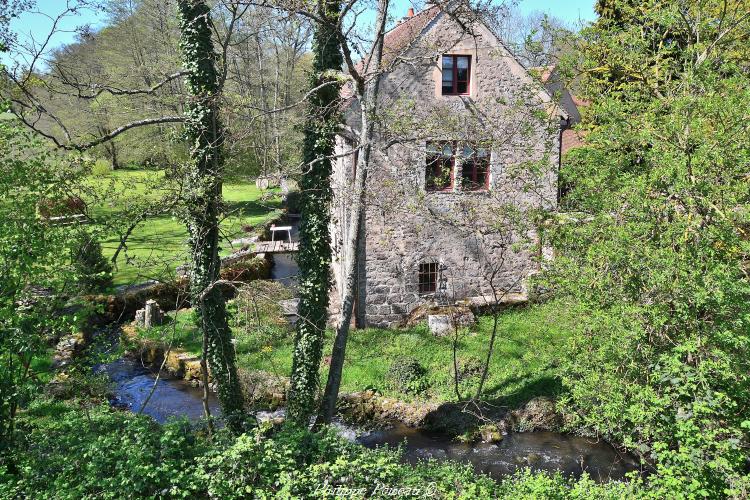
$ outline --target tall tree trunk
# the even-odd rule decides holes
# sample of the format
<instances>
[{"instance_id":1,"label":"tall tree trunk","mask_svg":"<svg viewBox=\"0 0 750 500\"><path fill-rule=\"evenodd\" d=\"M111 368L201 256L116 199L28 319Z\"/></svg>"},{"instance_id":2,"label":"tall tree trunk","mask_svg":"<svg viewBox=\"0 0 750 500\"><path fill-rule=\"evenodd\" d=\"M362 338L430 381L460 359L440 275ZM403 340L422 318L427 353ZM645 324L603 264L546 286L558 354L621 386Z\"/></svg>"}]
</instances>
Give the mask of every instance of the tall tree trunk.
<instances>
[{"instance_id":1,"label":"tall tree trunk","mask_svg":"<svg viewBox=\"0 0 750 500\"><path fill-rule=\"evenodd\" d=\"M389 4L389 0L378 0L376 21L377 33L371 57L364 74L365 80L364 85L358 92L361 105L361 126L359 144L362 153L358 157L352 200L350 207L351 214L347 239L342 245L345 258L345 270L343 284L341 312L338 321L327 382L318 418L316 425L330 423L335 413L345 357L345 352L353 309L358 261L357 253L364 216L366 178L371 156L374 133L374 121L377 104L381 67L383 44Z\"/></svg>"},{"instance_id":2,"label":"tall tree trunk","mask_svg":"<svg viewBox=\"0 0 750 500\"><path fill-rule=\"evenodd\" d=\"M203 353L213 378L217 382L218 397L227 426L235 433L243 432L246 422L242 395L235 362L235 352L228 323L225 302L220 289L216 284L220 271L218 222L221 201L223 129L217 115L218 101L220 89L209 23L210 12L204 0L178 0L183 66L187 70L186 83L190 98L186 111L185 132L190 144L190 160L185 191L185 212L191 250L190 277L191 302L197 314L197 325L205 339L206 351Z\"/></svg>"},{"instance_id":3,"label":"tall tree trunk","mask_svg":"<svg viewBox=\"0 0 750 500\"><path fill-rule=\"evenodd\" d=\"M331 185L332 162L330 158L334 151L335 137L339 123L338 102L340 85L332 83L321 88L312 94L304 131L304 170L300 185L302 191L301 206L300 241L298 260L300 270L299 289L300 299L289 396L288 415L290 422L303 426L308 424L311 416L315 414L319 372L329 299L331 253L329 227L332 195ZM340 8L338 0L320 0L319 7L321 16L331 23L318 23L314 37L313 88L336 78L328 72L340 71L343 61L336 32L336 24Z\"/></svg>"}]
</instances>

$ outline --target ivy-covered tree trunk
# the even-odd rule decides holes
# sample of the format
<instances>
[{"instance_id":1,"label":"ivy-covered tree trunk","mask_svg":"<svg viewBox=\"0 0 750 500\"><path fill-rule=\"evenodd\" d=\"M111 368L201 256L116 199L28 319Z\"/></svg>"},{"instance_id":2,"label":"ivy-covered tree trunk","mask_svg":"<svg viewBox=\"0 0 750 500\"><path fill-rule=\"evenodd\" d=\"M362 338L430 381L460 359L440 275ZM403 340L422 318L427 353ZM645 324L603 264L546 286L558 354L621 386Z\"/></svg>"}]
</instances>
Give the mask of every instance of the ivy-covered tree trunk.
<instances>
[{"instance_id":1,"label":"ivy-covered tree trunk","mask_svg":"<svg viewBox=\"0 0 750 500\"><path fill-rule=\"evenodd\" d=\"M191 300L196 313L198 327L204 336L207 349L203 353L218 390L218 398L228 427L237 434L244 429L246 416L243 407L243 398L236 369L235 352L228 323L225 302L217 283L220 268L219 249L219 224L222 182L222 163L223 129L217 115L218 101L220 90L209 20L210 12L204 0L179 0L179 9L181 37L180 44L186 76L186 83L190 98L186 108L185 132L190 144L190 161L185 189L185 212L191 252L190 275L190 288Z\"/></svg>"},{"instance_id":2,"label":"ivy-covered tree trunk","mask_svg":"<svg viewBox=\"0 0 750 500\"><path fill-rule=\"evenodd\" d=\"M300 269L299 286L300 299L289 397L288 416L291 422L305 426L315 411L318 378L329 300L331 251L329 228L332 193L330 182L335 136L339 122L338 102L340 86L334 73L341 71L343 61L335 29L340 7L337 0L322 0L319 5L320 16L330 23L318 23L314 37L314 54L312 88L316 90L311 95L308 115L304 131L304 170L300 184L302 192L301 207L300 242L298 260Z\"/></svg>"},{"instance_id":3,"label":"ivy-covered tree trunk","mask_svg":"<svg viewBox=\"0 0 750 500\"><path fill-rule=\"evenodd\" d=\"M342 295L342 304L334 340L328 377L319 414L316 424L329 424L335 414L337 400L341 382L347 342L354 307L356 278L358 265L358 250L364 216L367 173L369 169L375 132L375 125L384 41L390 0L378 0L375 25L377 30L368 66L363 69L363 74L371 73L367 79L361 78L357 83L355 91L360 102L360 121L361 127L359 141L360 152L353 184L353 196L350 206L351 215L346 239L343 243L343 249L345 266Z\"/></svg>"}]
</instances>

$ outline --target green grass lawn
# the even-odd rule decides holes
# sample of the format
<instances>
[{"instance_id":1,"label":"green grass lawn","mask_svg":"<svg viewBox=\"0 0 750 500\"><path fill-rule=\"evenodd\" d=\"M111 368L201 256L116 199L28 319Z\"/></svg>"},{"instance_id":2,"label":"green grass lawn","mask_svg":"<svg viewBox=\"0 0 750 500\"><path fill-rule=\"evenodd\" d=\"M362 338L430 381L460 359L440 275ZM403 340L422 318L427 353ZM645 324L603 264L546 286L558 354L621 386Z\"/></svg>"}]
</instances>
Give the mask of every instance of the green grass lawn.
<instances>
[{"instance_id":1,"label":"green grass lawn","mask_svg":"<svg viewBox=\"0 0 750 500\"><path fill-rule=\"evenodd\" d=\"M114 273L114 285L138 283L150 279L164 279L174 275L175 268L187 262L187 234L184 224L174 216L164 215L152 217L141 223L128 238L127 249L118 255L117 268ZM228 215L221 223L223 241L222 253L226 255L231 249L228 241L241 235L243 225L257 226L277 214L281 206L280 198L274 193L263 192L250 182L232 182L224 184L223 193ZM105 177L90 177L89 181L95 188L112 195L105 202L93 207L94 214L103 215L123 214L123 224L127 222L126 212L129 205L147 200L158 201L164 193L159 187L163 177L163 172L139 170L118 170ZM112 258L119 244L117 235L111 235L101 241L105 257Z\"/></svg>"},{"instance_id":2,"label":"green grass lawn","mask_svg":"<svg viewBox=\"0 0 750 500\"><path fill-rule=\"evenodd\" d=\"M373 388L386 395L405 400L433 400L448 401L456 399L453 386L453 342L451 337L434 337L423 324L409 329L372 329L354 330L350 333L341 391L349 392ZM484 391L484 398L502 400L503 404L514 406L538 395L555 395L559 390L559 383L554 375L561 346L574 330L575 318L560 301L551 303L504 311L500 317L497 338ZM233 331L237 341L238 364L244 369L266 371L285 377L291 372L293 329L269 324L253 331ZM415 358L426 370L427 389L418 395L403 393L393 386L388 375L391 364L406 357ZM475 328L462 332L458 345L458 358L464 366L468 359L484 360L492 327L492 317L481 317ZM162 338L174 338L174 345L197 354L200 350L200 340L191 320L192 316L187 310L177 313L177 328L163 327ZM460 385L464 396L474 395L479 377L477 373ZM324 356L330 355L333 334L328 331ZM320 368L323 385L327 374L325 359Z\"/></svg>"}]
</instances>

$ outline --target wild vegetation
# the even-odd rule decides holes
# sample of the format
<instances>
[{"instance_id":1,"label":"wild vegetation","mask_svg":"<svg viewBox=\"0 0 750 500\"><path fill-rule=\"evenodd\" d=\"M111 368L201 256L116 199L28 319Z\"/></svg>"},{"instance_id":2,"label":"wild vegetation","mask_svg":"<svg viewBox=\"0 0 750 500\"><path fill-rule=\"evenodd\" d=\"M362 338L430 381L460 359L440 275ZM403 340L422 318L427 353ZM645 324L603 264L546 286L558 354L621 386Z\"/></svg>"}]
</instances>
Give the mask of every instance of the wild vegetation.
<instances>
[{"instance_id":1,"label":"wild vegetation","mask_svg":"<svg viewBox=\"0 0 750 500\"><path fill-rule=\"evenodd\" d=\"M363 106L353 202L363 202L373 123L382 118L377 107L383 28L396 12L387 0L376 2L370 38L353 22L352 4L178 0L66 2L63 19L100 4L106 17L101 30L80 29L75 43L57 48L24 40L10 25L32 2L14 0L0 5L0 50L11 56L0 81L0 468L0 497L110 498L133 497L283 498L342 497L533 498L746 498L750 489L750 138L750 6L746 0L596 1L598 20L573 33L553 19L535 19L536 30L512 19L501 5L479 2L453 14L494 17L490 23L528 65L556 62L569 87L587 102L580 131L586 140L562 161L560 206L533 214L556 253L529 285L539 301L525 307L491 310L475 324L438 338L422 323L397 329L350 330L359 217L352 217L348 241L348 290L334 329L326 328L330 260L329 212L333 133L340 124L337 103L341 85L350 85ZM340 394L367 390L414 406L455 402L518 409L538 395L553 399L559 430L602 438L638 457L644 474L604 483L525 470L497 481L451 462L403 463L399 450L369 450L340 437L329 424ZM92 373L111 330L101 324L114 305L113 286L156 279L172 285L176 267L187 263L190 307L171 312L165 326L135 329L135 341L159 342L199 358L207 418L197 424L179 419L165 424L110 406L108 381ZM244 285L219 266L232 241L283 213L279 190L255 188L254 177L278 175L301 181L301 319L289 327L278 302L291 296L289 289L259 280ZM244 373L257 371L291 382L289 420L257 425L241 382ZM208 412L209 373L221 403L222 418ZM72 345L70 358L60 361L60 346ZM359 53L367 55L367 67L354 64Z\"/></svg>"}]
</instances>

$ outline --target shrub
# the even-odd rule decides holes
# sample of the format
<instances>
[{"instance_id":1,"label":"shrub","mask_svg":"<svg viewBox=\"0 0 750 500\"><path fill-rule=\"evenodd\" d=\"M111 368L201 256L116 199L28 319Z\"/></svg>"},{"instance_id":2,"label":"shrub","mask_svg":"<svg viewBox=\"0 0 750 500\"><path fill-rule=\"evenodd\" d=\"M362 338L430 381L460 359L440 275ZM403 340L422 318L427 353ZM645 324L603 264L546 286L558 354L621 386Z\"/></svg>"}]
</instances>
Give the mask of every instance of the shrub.
<instances>
[{"instance_id":1,"label":"shrub","mask_svg":"<svg viewBox=\"0 0 750 500\"><path fill-rule=\"evenodd\" d=\"M108 260L106 260L102 253L101 245L86 233L81 233L74 245L72 249L71 259L74 273L76 278L79 290L85 293L89 293L99 291L112 285L112 267Z\"/></svg>"},{"instance_id":2,"label":"shrub","mask_svg":"<svg viewBox=\"0 0 750 500\"><path fill-rule=\"evenodd\" d=\"M99 158L95 161L92 167L91 172L93 176L98 177L105 177L111 174L113 170L112 165L108 160Z\"/></svg>"},{"instance_id":3,"label":"shrub","mask_svg":"<svg viewBox=\"0 0 750 500\"><path fill-rule=\"evenodd\" d=\"M450 462L423 461L413 465L402 463L400 452L389 449L370 450L340 438L330 427L314 434L305 429L286 428L272 435L265 429L256 429L235 439L220 429L209 442L196 433L183 419L160 426L147 417L114 410L103 404L86 410L69 403L39 400L22 414L19 421L17 446L0 464L0 498L308 498L447 498L460 499L493 498L524 499L546 498L567 499L672 498L679 496L680 488L677 484L670 490L637 479L626 482L597 483L587 476L577 479L525 470L497 482L486 476L474 473L471 467Z\"/></svg>"},{"instance_id":4,"label":"shrub","mask_svg":"<svg viewBox=\"0 0 750 500\"><path fill-rule=\"evenodd\" d=\"M395 360L391 365L388 372L387 377L393 389L409 394L418 394L427 389L428 383L425 377L427 371L414 357L403 357Z\"/></svg>"},{"instance_id":5,"label":"shrub","mask_svg":"<svg viewBox=\"0 0 750 500\"><path fill-rule=\"evenodd\" d=\"M112 410L106 404L89 410L82 410L70 404L41 401L32 406L19 423L19 443L10 461L0 464L0 498L121 498L150 497L169 494L171 489L191 487L194 458L205 451L205 444L191 432L185 421L178 421L161 427L148 417Z\"/></svg>"}]
</instances>

